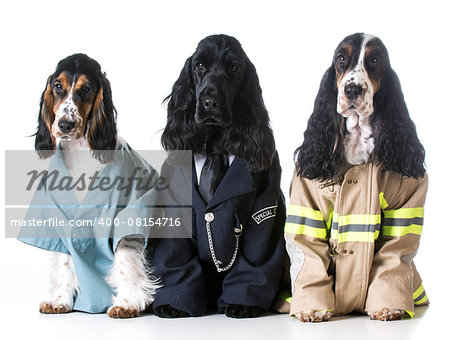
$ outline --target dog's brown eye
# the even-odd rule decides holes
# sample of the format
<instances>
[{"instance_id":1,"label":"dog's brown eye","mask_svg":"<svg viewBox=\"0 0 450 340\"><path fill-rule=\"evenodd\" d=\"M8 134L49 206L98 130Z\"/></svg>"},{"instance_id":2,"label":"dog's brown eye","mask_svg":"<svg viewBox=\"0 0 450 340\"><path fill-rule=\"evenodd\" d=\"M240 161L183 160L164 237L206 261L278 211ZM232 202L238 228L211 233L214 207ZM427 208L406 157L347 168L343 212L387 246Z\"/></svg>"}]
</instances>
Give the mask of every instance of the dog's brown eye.
<instances>
[{"instance_id":1,"label":"dog's brown eye","mask_svg":"<svg viewBox=\"0 0 450 340\"><path fill-rule=\"evenodd\" d=\"M61 93L63 92L63 88L61 84L60 83L56 83L54 86L55 92L57 93Z\"/></svg>"},{"instance_id":2,"label":"dog's brown eye","mask_svg":"<svg viewBox=\"0 0 450 340\"><path fill-rule=\"evenodd\" d=\"M347 60L346 56L342 55L339 55L337 59L340 64L342 65L346 64Z\"/></svg>"},{"instance_id":3,"label":"dog's brown eye","mask_svg":"<svg viewBox=\"0 0 450 340\"><path fill-rule=\"evenodd\" d=\"M202 72L206 71L206 69L205 65L201 62L197 62L195 65L195 69L198 71Z\"/></svg>"},{"instance_id":4,"label":"dog's brown eye","mask_svg":"<svg viewBox=\"0 0 450 340\"><path fill-rule=\"evenodd\" d=\"M82 91L85 93L89 93L91 91L90 87L89 87L85 85L85 86L82 87Z\"/></svg>"},{"instance_id":5,"label":"dog's brown eye","mask_svg":"<svg viewBox=\"0 0 450 340\"><path fill-rule=\"evenodd\" d=\"M379 60L377 59L379 58L373 57L371 58L370 59L370 63L372 66L376 66L377 65Z\"/></svg>"},{"instance_id":6,"label":"dog's brown eye","mask_svg":"<svg viewBox=\"0 0 450 340\"><path fill-rule=\"evenodd\" d=\"M231 67L231 71L233 72L237 72L239 70L239 66L235 64L234 63Z\"/></svg>"}]
</instances>

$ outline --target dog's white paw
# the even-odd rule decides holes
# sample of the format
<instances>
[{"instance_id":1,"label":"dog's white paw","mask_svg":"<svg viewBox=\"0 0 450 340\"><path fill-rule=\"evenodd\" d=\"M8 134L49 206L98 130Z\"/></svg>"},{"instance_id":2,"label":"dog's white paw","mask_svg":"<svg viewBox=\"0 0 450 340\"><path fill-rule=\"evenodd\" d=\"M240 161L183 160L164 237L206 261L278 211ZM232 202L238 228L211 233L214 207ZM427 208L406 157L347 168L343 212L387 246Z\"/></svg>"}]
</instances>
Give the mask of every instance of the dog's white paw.
<instances>
[{"instance_id":1,"label":"dog's white paw","mask_svg":"<svg viewBox=\"0 0 450 340\"><path fill-rule=\"evenodd\" d=\"M385 308L381 309L381 310L373 312L368 312L369 315L372 320L386 321L401 320L404 316L405 312L401 310Z\"/></svg>"},{"instance_id":2,"label":"dog's white paw","mask_svg":"<svg viewBox=\"0 0 450 340\"><path fill-rule=\"evenodd\" d=\"M67 313L72 311L72 307L70 304L62 303L59 301L55 301L51 302L49 301L45 301L40 303L39 308L39 312L45 314L60 314Z\"/></svg>"},{"instance_id":3,"label":"dog's white paw","mask_svg":"<svg viewBox=\"0 0 450 340\"><path fill-rule=\"evenodd\" d=\"M331 319L332 313L328 311L303 311L295 314L296 318L302 322L318 322L327 321Z\"/></svg>"}]
</instances>

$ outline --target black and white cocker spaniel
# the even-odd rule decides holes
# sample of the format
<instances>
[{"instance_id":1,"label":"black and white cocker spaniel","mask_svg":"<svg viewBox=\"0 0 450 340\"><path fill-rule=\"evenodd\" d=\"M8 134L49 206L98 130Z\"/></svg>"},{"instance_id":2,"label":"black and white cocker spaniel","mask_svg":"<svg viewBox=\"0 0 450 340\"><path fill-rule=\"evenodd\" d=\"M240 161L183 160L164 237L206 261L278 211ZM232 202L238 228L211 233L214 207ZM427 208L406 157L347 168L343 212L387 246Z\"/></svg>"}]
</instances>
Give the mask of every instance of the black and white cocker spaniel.
<instances>
[{"instance_id":1,"label":"black and white cocker spaniel","mask_svg":"<svg viewBox=\"0 0 450 340\"><path fill-rule=\"evenodd\" d=\"M417 178L425 176L424 149L417 136L415 126L409 115L398 78L390 65L387 49L379 38L366 34L358 33L346 37L339 45L335 51L332 64L325 73L320 84L320 89L315 101L313 113L310 118L304 136L304 143L296 150L297 156L298 174L309 179L331 179L346 160L349 164L363 164L371 159L384 166L385 170L397 172L405 176Z\"/></svg>"},{"instance_id":2,"label":"black and white cocker spaniel","mask_svg":"<svg viewBox=\"0 0 450 340\"><path fill-rule=\"evenodd\" d=\"M155 239L155 273L162 279L163 287L158 291L153 305L156 315L163 317L174 317L203 315L207 310L214 310L233 318L255 317L270 309L277 294L284 255L283 225L285 218L284 199L280 190L280 168L273 135L255 68L236 39L225 35L213 35L201 40L194 54L186 60L184 67L168 98L167 123L162 136L162 145L167 150L192 150L194 155L192 171L192 198L193 218L191 239ZM168 166L167 174L180 172L180 168ZM180 188L173 188L175 197Z\"/></svg>"},{"instance_id":3,"label":"black and white cocker spaniel","mask_svg":"<svg viewBox=\"0 0 450 340\"><path fill-rule=\"evenodd\" d=\"M358 33L345 37L335 50L332 63L324 74L304 136L303 144L296 150L296 173L292 181L290 210L286 227L286 236L291 262L291 275L293 282L293 295L290 311L302 321L326 321L333 315L345 314L354 311L364 311L376 320L394 320L402 318L408 310L413 310L420 279L412 261L419 243L427 184L427 177L424 165L425 151L417 136L415 125L409 115L398 77L391 67L387 49L380 39L372 35ZM348 284L356 281L355 288ZM424 297L420 303L428 303ZM399 304L400 296L405 298ZM389 292L394 292L390 300Z\"/></svg>"}]
</instances>

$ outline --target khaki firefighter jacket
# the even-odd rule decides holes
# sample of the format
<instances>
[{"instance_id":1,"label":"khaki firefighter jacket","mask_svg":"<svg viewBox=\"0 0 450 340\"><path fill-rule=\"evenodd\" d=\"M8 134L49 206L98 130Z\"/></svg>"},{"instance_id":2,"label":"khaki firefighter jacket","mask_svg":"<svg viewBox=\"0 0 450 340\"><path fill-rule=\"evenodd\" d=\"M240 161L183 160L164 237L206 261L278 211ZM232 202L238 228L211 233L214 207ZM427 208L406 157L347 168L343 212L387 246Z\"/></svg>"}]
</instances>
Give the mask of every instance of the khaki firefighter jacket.
<instances>
[{"instance_id":1,"label":"khaki firefighter jacket","mask_svg":"<svg viewBox=\"0 0 450 340\"><path fill-rule=\"evenodd\" d=\"M291 262L290 272L292 283L291 315L304 311L332 311L334 315L345 314L353 311L374 312L386 308L403 310L412 316L414 312L414 306L428 304L428 300L413 262L419 243L423 222L423 213L428 181L427 175L421 179L406 178L397 173L386 171L372 163L344 168L333 180L323 181L311 180L294 175L290 192L291 198L285 230L286 244Z\"/></svg>"}]
</instances>

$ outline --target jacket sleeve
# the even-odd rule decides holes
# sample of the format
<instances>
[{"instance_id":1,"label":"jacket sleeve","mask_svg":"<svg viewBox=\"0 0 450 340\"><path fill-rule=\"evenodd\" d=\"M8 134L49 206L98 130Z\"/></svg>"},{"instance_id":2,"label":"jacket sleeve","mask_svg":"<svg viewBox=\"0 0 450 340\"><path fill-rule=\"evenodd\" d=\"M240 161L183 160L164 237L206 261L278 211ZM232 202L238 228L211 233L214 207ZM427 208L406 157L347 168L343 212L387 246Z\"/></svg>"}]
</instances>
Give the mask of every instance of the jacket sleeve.
<instances>
[{"instance_id":1,"label":"jacket sleeve","mask_svg":"<svg viewBox=\"0 0 450 340\"><path fill-rule=\"evenodd\" d=\"M370 278L366 306L366 312L374 312L386 308L403 310L412 316L414 312L414 305L428 304L428 300L422 285L421 280L412 261L418 249L423 223L425 198L428 184L428 178L426 174L422 179L406 178L392 173L386 172L390 177L386 180L385 192L380 193L380 201L383 217L380 236L377 242Z\"/></svg>"},{"instance_id":2,"label":"jacket sleeve","mask_svg":"<svg viewBox=\"0 0 450 340\"><path fill-rule=\"evenodd\" d=\"M153 303L153 308L165 305L169 305L173 308L188 313L192 316L199 316L205 314L207 301L205 294L204 278L198 256L191 239L173 238L161 238L154 240L155 252L155 275L161 279L162 287L158 290Z\"/></svg>"},{"instance_id":3,"label":"jacket sleeve","mask_svg":"<svg viewBox=\"0 0 450 340\"><path fill-rule=\"evenodd\" d=\"M333 311L335 299L333 289L333 277L328 273L331 261L328 238L332 214L329 210L332 206L331 200L332 196L318 191L318 181L302 178L294 174L290 192L291 197L285 230L286 245L291 262L290 274L292 282L292 294L290 314L294 315L302 311Z\"/></svg>"},{"instance_id":4,"label":"jacket sleeve","mask_svg":"<svg viewBox=\"0 0 450 340\"><path fill-rule=\"evenodd\" d=\"M223 292L219 306L219 311L228 304L239 304L247 306L256 306L267 310L271 308L277 296L280 284L284 261L286 257L285 246L283 231L286 214L285 201L280 189L281 169L279 163L278 156L275 156L271 167L263 173L255 175L256 195L253 202L249 219L243 223L243 232L240 240L239 253L234 264L224 278L223 285Z\"/></svg>"},{"instance_id":5,"label":"jacket sleeve","mask_svg":"<svg viewBox=\"0 0 450 340\"><path fill-rule=\"evenodd\" d=\"M154 249L154 275L161 279L162 286L157 292L153 304L153 308L166 305L194 316L199 316L205 313L207 301L205 290L204 278L197 250L197 238L195 224L196 215L189 209L183 208L189 200L186 195L192 197L191 186L181 181L189 181L191 177L184 178L178 174L174 175L174 167L165 162L161 171L162 176L170 183L170 188L160 192L160 201L164 210L165 217L181 218L182 222L180 228L185 230L187 236L182 239L180 230L175 235L162 233L156 238L151 239ZM180 198L179 193L183 193Z\"/></svg>"}]
</instances>

